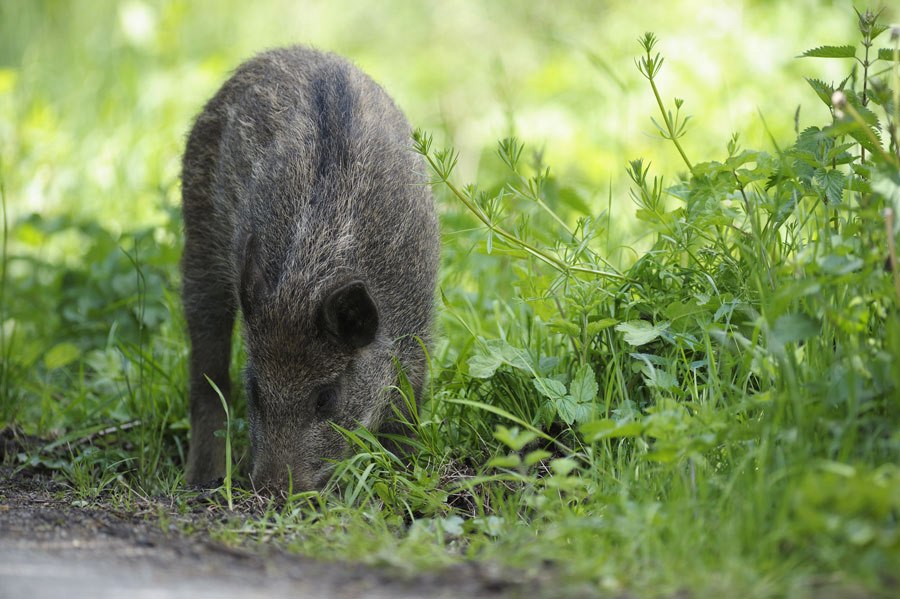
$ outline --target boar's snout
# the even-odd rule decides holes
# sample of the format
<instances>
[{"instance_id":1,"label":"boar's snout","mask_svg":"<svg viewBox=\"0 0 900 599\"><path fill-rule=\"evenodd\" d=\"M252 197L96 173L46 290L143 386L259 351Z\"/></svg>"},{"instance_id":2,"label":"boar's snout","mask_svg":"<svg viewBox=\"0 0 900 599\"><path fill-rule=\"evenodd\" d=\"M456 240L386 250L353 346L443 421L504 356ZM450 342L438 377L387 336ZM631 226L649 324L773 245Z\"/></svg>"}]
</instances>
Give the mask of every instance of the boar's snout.
<instances>
[{"instance_id":1,"label":"boar's snout","mask_svg":"<svg viewBox=\"0 0 900 599\"><path fill-rule=\"evenodd\" d=\"M259 492L272 495L287 491L296 492L321 489L327 483L333 468L328 464L323 463L320 468L312 469L296 467L280 462L264 462L254 465L251 476L253 487Z\"/></svg>"}]
</instances>

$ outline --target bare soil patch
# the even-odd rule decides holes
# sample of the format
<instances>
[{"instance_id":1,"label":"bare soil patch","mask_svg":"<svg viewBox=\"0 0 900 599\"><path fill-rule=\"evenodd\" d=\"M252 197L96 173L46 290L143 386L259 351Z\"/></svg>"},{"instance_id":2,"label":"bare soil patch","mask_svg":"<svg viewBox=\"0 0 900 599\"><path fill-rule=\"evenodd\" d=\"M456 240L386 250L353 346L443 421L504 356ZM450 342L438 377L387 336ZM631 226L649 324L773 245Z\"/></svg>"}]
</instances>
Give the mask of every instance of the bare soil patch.
<instances>
[{"instance_id":1,"label":"bare soil patch","mask_svg":"<svg viewBox=\"0 0 900 599\"><path fill-rule=\"evenodd\" d=\"M208 510L210 503L201 496L186 514L161 499L140 500L126 512L106 498L80 502L68 489L47 474L30 470L16 472L10 466L0 466L0 598L88 597L93 598L120 597L213 597L236 598L267 597L512 597L535 594L535 580L527 581L515 573L473 562L438 571L410 574L392 569L352 563L324 562L261 543L236 548L213 540L208 532L217 517ZM11 455L14 448L9 438L4 438L0 453Z\"/></svg>"}]
</instances>

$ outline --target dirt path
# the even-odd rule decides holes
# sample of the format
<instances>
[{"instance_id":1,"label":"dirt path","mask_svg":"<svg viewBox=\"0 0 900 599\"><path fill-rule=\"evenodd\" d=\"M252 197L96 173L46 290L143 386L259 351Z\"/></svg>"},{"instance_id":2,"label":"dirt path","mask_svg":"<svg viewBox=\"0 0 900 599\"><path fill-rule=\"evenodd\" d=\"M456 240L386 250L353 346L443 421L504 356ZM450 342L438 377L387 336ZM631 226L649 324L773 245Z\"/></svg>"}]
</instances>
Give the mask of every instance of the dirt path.
<instances>
[{"instance_id":1,"label":"dirt path","mask_svg":"<svg viewBox=\"0 0 900 599\"><path fill-rule=\"evenodd\" d=\"M125 514L100 503L82 508L56 484L43 478L12 476L9 470L0 469L0 598L22 599L65 598L170 598L375 597L518 597L528 592L517 581L473 563L438 572L405 577L399 573L356 564L323 562L271 548L235 549L211 540L204 531L186 537L173 524L166 531L158 516L168 508L161 504L145 506Z\"/></svg>"}]
</instances>

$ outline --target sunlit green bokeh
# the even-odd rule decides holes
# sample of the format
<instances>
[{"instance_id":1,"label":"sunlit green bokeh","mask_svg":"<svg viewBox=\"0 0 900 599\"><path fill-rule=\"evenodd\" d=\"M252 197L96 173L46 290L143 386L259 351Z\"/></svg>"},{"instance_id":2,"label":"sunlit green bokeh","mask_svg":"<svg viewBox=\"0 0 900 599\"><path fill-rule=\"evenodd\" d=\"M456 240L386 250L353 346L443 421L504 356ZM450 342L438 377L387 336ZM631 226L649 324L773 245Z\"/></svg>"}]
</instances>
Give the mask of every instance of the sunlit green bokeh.
<instances>
[{"instance_id":1,"label":"sunlit green bokeh","mask_svg":"<svg viewBox=\"0 0 900 599\"><path fill-rule=\"evenodd\" d=\"M11 223L32 213L87 216L119 231L169 218L164 208L178 205L179 156L193 116L236 64L264 48L301 42L344 54L383 84L417 126L434 132L439 140L451 142L460 150L459 177L473 179L498 138L514 134L534 149L542 148L554 172L581 187L603 207L611 184L616 218L627 219L631 213L624 171L626 160L641 156L653 162L658 173L674 174L680 166L671 147L659 139L650 120L657 106L632 61L640 51L635 39L647 30L657 32L666 61L660 82L665 101L680 97L693 118L685 144L687 151L707 155L735 131L756 148L768 145L761 114L777 140L789 134L798 105L801 123L825 110L802 84L801 75L835 78L838 67L794 58L805 49L824 40L853 41L851 6L810 0L791 2L595 2L544 3L459 1L449 2L139 2L4 2L0 8L0 142ZM77 240L56 239L49 247L27 230L15 230L13 246L43 252L46 258L79 260Z\"/></svg>"}]
</instances>

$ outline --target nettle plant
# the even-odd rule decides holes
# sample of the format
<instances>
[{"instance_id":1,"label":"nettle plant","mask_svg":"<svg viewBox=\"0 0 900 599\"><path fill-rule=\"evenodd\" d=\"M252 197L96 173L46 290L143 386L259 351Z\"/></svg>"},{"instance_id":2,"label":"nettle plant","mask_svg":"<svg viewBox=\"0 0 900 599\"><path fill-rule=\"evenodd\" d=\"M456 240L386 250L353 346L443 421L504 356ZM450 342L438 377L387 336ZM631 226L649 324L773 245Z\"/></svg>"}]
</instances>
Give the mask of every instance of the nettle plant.
<instances>
[{"instance_id":1,"label":"nettle plant","mask_svg":"<svg viewBox=\"0 0 900 599\"><path fill-rule=\"evenodd\" d=\"M415 132L415 146L432 168L436 181L478 218L486 233L484 251L510 261L519 300L509 311L521 326L501 339L488 338L473 325L471 351L461 352L450 376L470 399L447 401L462 409L482 410L479 420L494 426L515 424L518 429L497 428L495 437L513 450L522 449L515 430L525 430L582 448L617 438L631 438L645 457L665 463L702 455L719 446L734 426L759 427L761 412L778 428L801 422L801 430L838 432L830 455L845 455L865 430L868 445L885 441L887 434L869 435L900 390L899 273L894 245L900 206L900 101L900 28L880 25L877 13L857 13L861 39L858 46L823 46L804 52L803 57L852 61L848 78L831 84L812 78L806 80L831 113L830 121L800 130L789 145L772 139L769 151L742 148L737 133L727 140L722 159L692 162L679 141L689 132L683 100L665 103L656 82L664 62L652 32L639 39L643 53L636 63L658 102L661 119L653 121L661 137L672 142L686 169L674 184L654 175L641 158L627 164L638 221L656 234L652 247L625 270L617 270L604 255L609 214L598 216L553 177L539 159L524 165L522 145L515 139L501 140L497 152L509 174L505 184L486 191L473 184L460 187L451 180L457 157L454 149L435 149L429 134ZM889 47L876 48L876 42L889 38ZM729 408L714 417L713 408Z\"/></svg>"}]
</instances>

